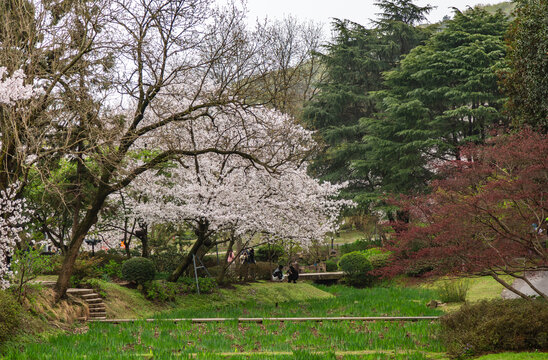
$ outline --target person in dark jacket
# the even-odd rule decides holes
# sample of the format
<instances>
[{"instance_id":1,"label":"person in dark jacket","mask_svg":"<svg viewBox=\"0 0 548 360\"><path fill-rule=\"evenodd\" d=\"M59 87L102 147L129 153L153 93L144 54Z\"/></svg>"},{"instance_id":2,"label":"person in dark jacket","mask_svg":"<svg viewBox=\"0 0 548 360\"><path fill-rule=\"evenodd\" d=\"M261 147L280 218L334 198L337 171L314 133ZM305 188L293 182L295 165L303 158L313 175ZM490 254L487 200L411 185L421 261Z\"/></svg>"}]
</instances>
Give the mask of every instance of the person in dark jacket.
<instances>
[{"instance_id":1,"label":"person in dark jacket","mask_svg":"<svg viewBox=\"0 0 548 360\"><path fill-rule=\"evenodd\" d=\"M283 271L283 266L279 264L278 268L276 268L272 274L272 280L275 281L283 281L284 276Z\"/></svg>"},{"instance_id":2,"label":"person in dark jacket","mask_svg":"<svg viewBox=\"0 0 548 360\"><path fill-rule=\"evenodd\" d=\"M288 282L292 282L295 283L299 276L299 273L295 266L293 264L291 265L290 265L288 273Z\"/></svg>"}]
</instances>

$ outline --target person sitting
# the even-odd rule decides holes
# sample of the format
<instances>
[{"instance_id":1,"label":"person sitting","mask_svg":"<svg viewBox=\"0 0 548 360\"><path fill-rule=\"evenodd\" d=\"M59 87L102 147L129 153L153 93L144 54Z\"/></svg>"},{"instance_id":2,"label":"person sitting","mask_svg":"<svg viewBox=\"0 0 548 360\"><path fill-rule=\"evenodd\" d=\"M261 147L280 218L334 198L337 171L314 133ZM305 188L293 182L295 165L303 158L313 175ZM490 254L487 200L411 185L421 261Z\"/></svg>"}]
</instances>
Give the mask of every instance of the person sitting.
<instances>
[{"instance_id":1,"label":"person sitting","mask_svg":"<svg viewBox=\"0 0 548 360\"><path fill-rule=\"evenodd\" d=\"M298 271L294 265L290 265L288 273L288 282L292 282L295 283L299 276L299 272Z\"/></svg>"},{"instance_id":2,"label":"person sitting","mask_svg":"<svg viewBox=\"0 0 548 360\"><path fill-rule=\"evenodd\" d=\"M283 266L279 264L278 268L276 268L272 274L272 280L275 281L283 281L284 277L283 270Z\"/></svg>"}]
</instances>

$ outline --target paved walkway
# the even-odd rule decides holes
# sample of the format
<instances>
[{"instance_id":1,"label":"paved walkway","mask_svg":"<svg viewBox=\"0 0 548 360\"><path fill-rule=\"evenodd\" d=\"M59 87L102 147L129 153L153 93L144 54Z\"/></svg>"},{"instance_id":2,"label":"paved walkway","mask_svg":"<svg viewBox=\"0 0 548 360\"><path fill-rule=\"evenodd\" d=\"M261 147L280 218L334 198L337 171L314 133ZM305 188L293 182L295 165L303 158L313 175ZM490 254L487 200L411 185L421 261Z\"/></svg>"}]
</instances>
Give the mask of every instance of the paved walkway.
<instances>
[{"instance_id":1,"label":"paved walkway","mask_svg":"<svg viewBox=\"0 0 548 360\"><path fill-rule=\"evenodd\" d=\"M548 271L539 271L535 272L526 272L526 277L534 286L540 290L545 294L548 294ZM524 281L520 279L515 279L512 285L515 289L520 291L528 296L538 296L538 294L531 289L528 284ZM513 292L507 289L504 289L501 295L503 299L510 299L519 298L519 296Z\"/></svg>"}]
</instances>

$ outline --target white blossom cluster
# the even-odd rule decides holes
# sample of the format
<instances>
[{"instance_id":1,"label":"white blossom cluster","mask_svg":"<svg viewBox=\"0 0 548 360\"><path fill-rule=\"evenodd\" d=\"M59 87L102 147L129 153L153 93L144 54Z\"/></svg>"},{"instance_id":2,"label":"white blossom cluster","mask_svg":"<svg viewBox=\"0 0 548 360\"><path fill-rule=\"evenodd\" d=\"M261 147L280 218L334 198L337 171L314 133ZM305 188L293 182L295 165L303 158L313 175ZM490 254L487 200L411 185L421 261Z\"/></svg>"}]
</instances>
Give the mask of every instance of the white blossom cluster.
<instances>
[{"instance_id":1,"label":"white blossom cluster","mask_svg":"<svg viewBox=\"0 0 548 360\"><path fill-rule=\"evenodd\" d=\"M34 89L32 85L24 85L25 74L22 69L14 71L11 77L7 77L4 81L3 78L7 73L7 69L4 67L0 67L0 105L4 104L12 107L18 101L30 99L37 94L37 90Z\"/></svg>"},{"instance_id":2,"label":"white blossom cluster","mask_svg":"<svg viewBox=\"0 0 548 360\"><path fill-rule=\"evenodd\" d=\"M239 235L258 233L269 234L273 238L293 239L306 247L314 240L322 240L327 232L335 230L339 214L343 206L352 206L351 202L335 199L341 186L327 183L321 183L307 175L304 168L286 169L280 174L271 174L259 168L233 167L225 173L220 173L221 159L215 156L208 156L199 158L199 175L193 165L171 169L167 175L149 173L136 181L132 188L141 193L148 201L135 204L134 211L142 217L158 222L189 222L207 219L211 230L222 231L228 229L234 230Z\"/></svg>"},{"instance_id":3,"label":"white blossom cluster","mask_svg":"<svg viewBox=\"0 0 548 360\"><path fill-rule=\"evenodd\" d=\"M131 214L125 212L120 220L146 219L147 223L197 223L207 219L210 231L220 232L229 230L240 236L261 233L270 238L293 239L306 247L313 240L323 240L326 233L335 229L341 209L346 206L354 206L352 202L336 199L341 186L317 181L306 174L306 167L302 160L314 144L312 132L297 124L293 118L276 110L258 106L244 107L235 100L202 109L199 104L208 102L207 93L201 98L192 98L192 86L162 96L155 102L154 111L148 112L137 130L155 128L137 141L132 149L135 153L145 150L147 154L172 150L193 152L210 149L222 149L222 152L205 152L195 156L183 156L160 169L141 173L125 191L127 201L124 206ZM183 113L191 108L195 110L183 120L173 122L161 127L154 126L162 120ZM149 158L140 158L127 167L128 174L155 155L151 154ZM118 195L112 194L109 201L113 206L120 208ZM111 238L120 239L122 235L109 234ZM241 155L248 154L251 158Z\"/></svg>"},{"instance_id":4,"label":"white blossom cluster","mask_svg":"<svg viewBox=\"0 0 548 360\"><path fill-rule=\"evenodd\" d=\"M208 221L210 230L217 231L230 230L241 236L257 233L265 234L270 239L292 239L305 248L314 240L323 240L327 232L334 231L337 226L337 219L343 207L354 205L349 201L335 199L342 186L328 183L321 183L307 175L304 167L285 167L277 173L272 174L259 167L248 166L239 158L227 159L221 155L211 155L199 156L196 163L191 161L159 173L145 173L134 182L131 189L141 195L141 199L147 199L132 204L134 214L155 223L166 223L197 222L204 219Z\"/></svg>"},{"instance_id":5,"label":"white blossom cluster","mask_svg":"<svg viewBox=\"0 0 548 360\"><path fill-rule=\"evenodd\" d=\"M8 268L7 259L12 253L19 233L23 230L22 225L29 220L23 213L24 207L24 199L15 199L16 192L18 184L13 184L4 191L0 191L0 290L9 286L8 278L12 275Z\"/></svg>"}]
</instances>

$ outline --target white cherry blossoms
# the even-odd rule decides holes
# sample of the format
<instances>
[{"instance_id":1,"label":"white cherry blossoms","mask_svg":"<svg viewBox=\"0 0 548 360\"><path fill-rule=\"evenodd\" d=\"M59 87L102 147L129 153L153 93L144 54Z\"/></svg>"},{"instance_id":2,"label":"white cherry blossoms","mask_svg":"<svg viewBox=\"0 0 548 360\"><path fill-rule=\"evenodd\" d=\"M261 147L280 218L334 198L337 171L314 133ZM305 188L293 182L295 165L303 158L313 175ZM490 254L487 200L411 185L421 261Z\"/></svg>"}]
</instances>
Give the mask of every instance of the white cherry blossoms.
<instances>
[{"instance_id":1,"label":"white cherry blossoms","mask_svg":"<svg viewBox=\"0 0 548 360\"><path fill-rule=\"evenodd\" d=\"M14 247L18 238L19 234L23 229L23 225L29 220L23 213L24 207L24 199L15 199L18 184L16 183L8 187L5 191L0 190L0 290L9 286L9 278L11 275L8 264L8 258L12 255Z\"/></svg>"}]
</instances>

